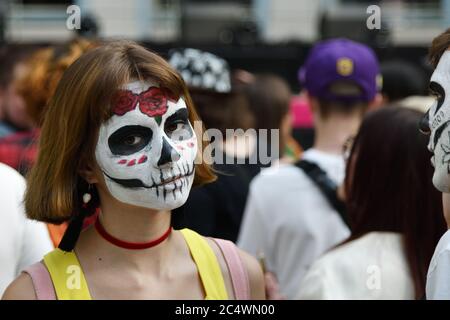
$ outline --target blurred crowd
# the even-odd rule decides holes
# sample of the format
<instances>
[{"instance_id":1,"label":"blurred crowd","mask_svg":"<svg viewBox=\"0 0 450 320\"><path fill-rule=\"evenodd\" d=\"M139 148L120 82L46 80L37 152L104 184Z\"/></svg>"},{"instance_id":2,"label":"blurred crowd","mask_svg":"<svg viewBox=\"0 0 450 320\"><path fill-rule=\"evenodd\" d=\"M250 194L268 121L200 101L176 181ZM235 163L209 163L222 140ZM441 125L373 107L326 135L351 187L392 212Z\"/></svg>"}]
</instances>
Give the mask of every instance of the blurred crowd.
<instances>
[{"instance_id":1,"label":"blurred crowd","mask_svg":"<svg viewBox=\"0 0 450 320\"><path fill-rule=\"evenodd\" d=\"M297 74L301 92L293 92L286 80L275 74L250 72L242 69L232 70L226 60L214 54L191 48L173 48L165 58L184 80L205 128L221 134L223 141L217 141L210 134L208 143L215 144L213 169L218 177L214 182L193 188L186 203L173 211L172 223L176 229L189 228L205 236L230 240L257 259L264 272L266 294L269 299L422 299L426 297L427 273L435 248L447 229L441 193L433 186L433 170L428 149L428 137L419 132L419 123L436 99L428 93L429 78L421 68L406 60L379 61L371 47L346 39L330 39L315 43ZM26 188L26 178L39 153L40 130L47 112L47 107L66 69L83 54L102 45L102 41L76 38L66 43L47 46L8 44L0 48L0 212L3 222L0 226L0 295L25 267L38 261L59 244L69 225L35 222L26 218L21 199ZM297 130L307 139L313 136L312 145L305 147L293 133ZM85 228L95 221L98 212L83 222ZM269 150L268 161L260 161L261 154Z\"/></svg>"}]
</instances>

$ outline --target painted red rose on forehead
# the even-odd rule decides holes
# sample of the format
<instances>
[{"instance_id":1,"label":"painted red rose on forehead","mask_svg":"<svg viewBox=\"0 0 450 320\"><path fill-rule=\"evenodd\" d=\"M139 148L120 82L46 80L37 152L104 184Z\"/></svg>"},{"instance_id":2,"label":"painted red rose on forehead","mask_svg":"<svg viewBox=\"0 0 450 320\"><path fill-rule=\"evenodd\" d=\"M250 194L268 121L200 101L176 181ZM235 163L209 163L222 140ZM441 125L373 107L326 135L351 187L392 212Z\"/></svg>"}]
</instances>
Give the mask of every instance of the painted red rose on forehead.
<instances>
[{"instance_id":1,"label":"painted red rose on forehead","mask_svg":"<svg viewBox=\"0 0 450 320\"><path fill-rule=\"evenodd\" d=\"M165 88L153 87L149 87L146 91L136 94L129 90L119 90L114 100L113 113L120 116L135 109L138 103L140 111L150 117L159 117L166 113L168 108L167 104L168 100L174 100L169 91Z\"/></svg>"},{"instance_id":2,"label":"painted red rose on forehead","mask_svg":"<svg viewBox=\"0 0 450 320\"><path fill-rule=\"evenodd\" d=\"M146 91L139 94L139 108L141 112L151 117L160 116L166 113L167 109L167 98L164 93L160 88L156 87L151 87Z\"/></svg>"},{"instance_id":3,"label":"painted red rose on forehead","mask_svg":"<svg viewBox=\"0 0 450 320\"><path fill-rule=\"evenodd\" d=\"M132 92L128 90L119 90L116 95L113 101L114 101L113 113L117 115L121 116L128 112L132 110L136 107L138 100L138 95L136 95Z\"/></svg>"}]
</instances>

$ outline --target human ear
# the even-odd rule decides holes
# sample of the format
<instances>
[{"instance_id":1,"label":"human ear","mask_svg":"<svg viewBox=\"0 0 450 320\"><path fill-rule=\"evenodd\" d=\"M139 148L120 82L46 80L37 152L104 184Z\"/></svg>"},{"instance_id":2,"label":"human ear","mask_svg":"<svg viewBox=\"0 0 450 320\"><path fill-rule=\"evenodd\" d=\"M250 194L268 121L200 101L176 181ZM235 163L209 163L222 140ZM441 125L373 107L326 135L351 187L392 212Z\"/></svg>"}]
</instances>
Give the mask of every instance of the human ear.
<instances>
[{"instance_id":1,"label":"human ear","mask_svg":"<svg viewBox=\"0 0 450 320\"><path fill-rule=\"evenodd\" d=\"M306 91L306 95L308 103L308 104L312 113L315 114L319 111L319 104L318 99L312 96Z\"/></svg>"},{"instance_id":2,"label":"human ear","mask_svg":"<svg viewBox=\"0 0 450 320\"><path fill-rule=\"evenodd\" d=\"M385 100L384 101L383 96L381 93L377 93L373 99L369 102L368 106L368 110L375 110L381 107L383 104Z\"/></svg>"},{"instance_id":3,"label":"human ear","mask_svg":"<svg viewBox=\"0 0 450 320\"><path fill-rule=\"evenodd\" d=\"M79 169L79 174L90 184L94 184L99 183L99 177L98 175L100 171L95 164L95 166L94 166L87 164L80 170Z\"/></svg>"}]
</instances>

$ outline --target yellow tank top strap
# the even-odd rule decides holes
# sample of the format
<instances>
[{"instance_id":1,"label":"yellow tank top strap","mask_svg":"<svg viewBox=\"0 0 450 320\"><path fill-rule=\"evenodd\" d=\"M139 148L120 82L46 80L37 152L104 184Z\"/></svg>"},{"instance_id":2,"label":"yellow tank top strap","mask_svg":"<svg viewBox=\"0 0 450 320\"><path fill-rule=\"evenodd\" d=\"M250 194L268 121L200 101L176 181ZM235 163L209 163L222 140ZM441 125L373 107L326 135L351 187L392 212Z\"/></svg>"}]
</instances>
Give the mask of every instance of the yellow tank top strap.
<instances>
[{"instance_id":1,"label":"yellow tank top strap","mask_svg":"<svg viewBox=\"0 0 450 320\"><path fill-rule=\"evenodd\" d=\"M56 249L44 256L44 263L51 277L55 291L56 296L58 300L92 300L85 277L80 264L74 252L65 252L59 249ZM202 283L208 300L227 300L228 296L220 265L213 250L205 239L194 231L184 228L181 232L189 248L192 257L197 266Z\"/></svg>"},{"instance_id":2,"label":"yellow tank top strap","mask_svg":"<svg viewBox=\"0 0 450 320\"><path fill-rule=\"evenodd\" d=\"M207 300L228 300L228 295L226 289L224 280L219 262L213 250L205 239L197 233L189 229L182 229L181 232L189 248L192 257L197 266L199 273L205 292Z\"/></svg>"},{"instance_id":3,"label":"yellow tank top strap","mask_svg":"<svg viewBox=\"0 0 450 320\"><path fill-rule=\"evenodd\" d=\"M66 252L59 249L56 249L44 256L44 263L48 270L52 280L56 296L58 300L91 300L91 296L87 284L85 277L80 264L74 252Z\"/></svg>"}]
</instances>

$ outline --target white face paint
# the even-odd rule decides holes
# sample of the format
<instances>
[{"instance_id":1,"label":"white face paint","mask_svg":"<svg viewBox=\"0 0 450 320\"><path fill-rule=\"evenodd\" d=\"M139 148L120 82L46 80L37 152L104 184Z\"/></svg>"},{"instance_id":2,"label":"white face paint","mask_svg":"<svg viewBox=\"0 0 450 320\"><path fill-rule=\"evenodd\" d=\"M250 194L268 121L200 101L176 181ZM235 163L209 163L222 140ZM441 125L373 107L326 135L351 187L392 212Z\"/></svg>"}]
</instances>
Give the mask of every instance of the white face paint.
<instances>
[{"instance_id":1,"label":"white face paint","mask_svg":"<svg viewBox=\"0 0 450 320\"><path fill-rule=\"evenodd\" d=\"M114 115L100 127L99 136L96 148L95 155L99 166L103 172L106 184L111 194L120 201L132 205L159 210L172 210L184 204L187 199L194 177L194 161L197 151L197 142L194 130L189 122L187 106L181 97L177 101L171 100L166 90L159 88L155 83L135 81L128 84L120 91L113 107Z\"/></svg>"},{"instance_id":2,"label":"white face paint","mask_svg":"<svg viewBox=\"0 0 450 320\"><path fill-rule=\"evenodd\" d=\"M450 103L450 51L446 51L442 56L430 80L430 88L437 96L436 102L432 106L428 112L429 122L429 126L431 134L428 146L429 150L434 153L431 161L435 169L433 177L433 184L440 192L450 192Z\"/></svg>"}]
</instances>

